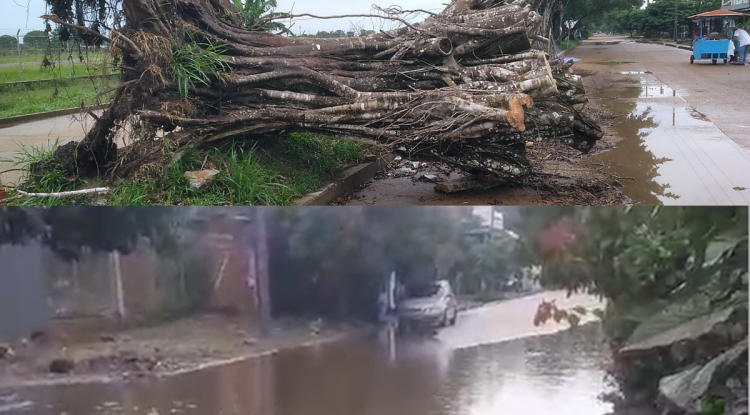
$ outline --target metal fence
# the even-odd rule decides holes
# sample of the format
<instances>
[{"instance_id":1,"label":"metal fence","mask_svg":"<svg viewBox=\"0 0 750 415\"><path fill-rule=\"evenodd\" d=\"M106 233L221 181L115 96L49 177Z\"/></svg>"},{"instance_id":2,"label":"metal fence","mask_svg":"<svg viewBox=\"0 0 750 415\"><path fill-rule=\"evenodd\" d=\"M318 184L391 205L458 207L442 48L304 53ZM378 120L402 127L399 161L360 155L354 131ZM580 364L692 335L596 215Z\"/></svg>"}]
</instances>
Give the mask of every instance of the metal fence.
<instances>
[{"instance_id":1,"label":"metal fence","mask_svg":"<svg viewBox=\"0 0 750 415\"><path fill-rule=\"evenodd\" d=\"M47 36L43 31L26 31L15 29L0 29L0 78L4 82L38 80L58 78L70 78L80 76L102 76L114 74L116 69L112 63L111 56L107 47L85 47L72 41L62 42L56 38ZM46 64L44 70L40 69L46 58Z\"/></svg>"}]
</instances>

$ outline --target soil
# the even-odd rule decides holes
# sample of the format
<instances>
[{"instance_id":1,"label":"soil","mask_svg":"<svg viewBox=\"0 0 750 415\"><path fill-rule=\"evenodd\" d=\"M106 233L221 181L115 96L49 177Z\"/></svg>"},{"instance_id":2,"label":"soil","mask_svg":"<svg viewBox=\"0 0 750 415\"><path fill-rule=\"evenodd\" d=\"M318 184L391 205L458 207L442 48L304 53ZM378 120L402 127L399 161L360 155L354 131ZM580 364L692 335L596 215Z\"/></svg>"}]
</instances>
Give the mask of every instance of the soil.
<instances>
[{"instance_id":1,"label":"soil","mask_svg":"<svg viewBox=\"0 0 750 415\"><path fill-rule=\"evenodd\" d=\"M336 340L363 329L352 325L327 323L320 320L277 320L269 335L264 338L252 330L253 324L245 319L224 315L208 314L191 317L152 327L131 329L115 333L103 333L97 341L73 342L62 339L42 341L27 340L9 346L13 349L12 355L0 359L0 389L26 386L99 382L108 382L148 376L168 376L274 353L281 349L297 347Z\"/></svg>"}]
</instances>

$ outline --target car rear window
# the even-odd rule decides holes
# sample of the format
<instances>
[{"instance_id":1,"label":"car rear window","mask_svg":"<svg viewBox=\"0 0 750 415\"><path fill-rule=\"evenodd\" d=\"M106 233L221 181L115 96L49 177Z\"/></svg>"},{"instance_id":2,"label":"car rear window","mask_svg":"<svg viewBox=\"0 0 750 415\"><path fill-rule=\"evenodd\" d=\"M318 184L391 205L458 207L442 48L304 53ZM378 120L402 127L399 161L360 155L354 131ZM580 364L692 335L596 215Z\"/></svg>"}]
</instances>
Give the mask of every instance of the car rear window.
<instances>
[{"instance_id":1,"label":"car rear window","mask_svg":"<svg viewBox=\"0 0 750 415\"><path fill-rule=\"evenodd\" d=\"M414 285L408 288L408 296L412 298L422 298L435 296L439 292L440 288L440 284L431 283L433 284L422 284Z\"/></svg>"}]
</instances>

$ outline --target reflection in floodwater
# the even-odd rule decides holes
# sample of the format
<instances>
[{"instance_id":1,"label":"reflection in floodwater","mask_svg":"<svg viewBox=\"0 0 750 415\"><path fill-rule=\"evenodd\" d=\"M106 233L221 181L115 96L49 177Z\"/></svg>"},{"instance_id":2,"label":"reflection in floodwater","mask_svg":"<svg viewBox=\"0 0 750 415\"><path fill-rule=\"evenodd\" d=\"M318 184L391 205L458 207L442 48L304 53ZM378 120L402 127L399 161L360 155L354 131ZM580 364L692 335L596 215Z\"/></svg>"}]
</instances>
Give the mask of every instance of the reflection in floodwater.
<instances>
[{"instance_id":1,"label":"reflection in floodwater","mask_svg":"<svg viewBox=\"0 0 750 415\"><path fill-rule=\"evenodd\" d=\"M621 86L606 88L599 93L603 105L617 117L617 122L611 127L615 134L622 139L614 149L590 158L592 165L618 178L625 194L637 202L645 204L709 204L713 205L750 203L750 199L742 192L731 192L740 183L750 165L750 153L729 139L704 116L690 107L670 87L661 86Z\"/></svg>"},{"instance_id":2,"label":"reflection in floodwater","mask_svg":"<svg viewBox=\"0 0 750 415\"><path fill-rule=\"evenodd\" d=\"M664 85L659 86L648 86L634 87L630 86L622 87L613 87L605 89L598 95L603 98L629 98L633 99L638 98L650 98L673 97L677 96L676 91Z\"/></svg>"},{"instance_id":3,"label":"reflection in floodwater","mask_svg":"<svg viewBox=\"0 0 750 415\"><path fill-rule=\"evenodd\" d=\"M470 328L476 315L468 314L462 322L436 337L396 336L388 332L305 348L281 352L275 355L170 378L134 381L126 384L63 386L19 391L19 399L30 399L36 404L31 412L8 412L13 415L25 413L48 415L65 413L79 415L109 414L294 415L485 415L508 414L603 415L612 409L597 397L608 389L604 384L604 372L609 355L597 322L569 331L460 348L450 347L447 336L461 334L463 322Z\"/></svg>"}]
</instances>

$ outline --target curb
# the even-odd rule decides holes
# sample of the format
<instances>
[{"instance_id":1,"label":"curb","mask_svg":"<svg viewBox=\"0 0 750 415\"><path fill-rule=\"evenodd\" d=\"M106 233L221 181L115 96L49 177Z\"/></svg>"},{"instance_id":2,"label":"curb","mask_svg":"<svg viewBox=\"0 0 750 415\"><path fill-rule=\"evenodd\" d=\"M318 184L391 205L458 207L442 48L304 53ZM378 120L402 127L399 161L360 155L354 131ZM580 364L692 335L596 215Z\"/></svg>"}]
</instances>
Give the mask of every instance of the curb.
<instances>
[{"instance_id":1,"label":"curb","mask_svg":"<svg viewBox=\"0 0 750 415\"><path fill-rule=\"evenodd\" d=\"M355 166L350 168L345 171L343 177L336 180L325 186L322 190L308 194L293 202L291 206L326 206L345 194L354 191L359 187L371 179L395 159L395 154L387 154L380 157L376 160L370 163Z\"/></svg>"},{"instance_id":2,"label":"curb","mask_svg":"<svg viewBox=\"0 0 750 415\"><path fill-rule=\"evenodd\" d=\"M28 122L37 121L55 117L76 114L81 112L85 109L79 108L69 108L71 109L66 109L47 112L23 115L5 118L0 118L0 128L5 128ZM89 107L88 110L99 110L107 108L108 105L99 105L97 106Z\"/></svg>"},{"instance_id":3,"label":"curb","mask_svg":"<svg viewBox=\"0 0 750 415\"><path fill-rule=\"evenodd\" d=\"M649 44L666 46L676 48L683 50L692 51L692 47L684 45L667 43L663 42L659 42L644 40L636 40L637 43Z\"/></svg>"}]
</instances>

